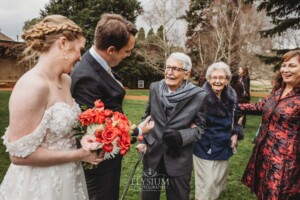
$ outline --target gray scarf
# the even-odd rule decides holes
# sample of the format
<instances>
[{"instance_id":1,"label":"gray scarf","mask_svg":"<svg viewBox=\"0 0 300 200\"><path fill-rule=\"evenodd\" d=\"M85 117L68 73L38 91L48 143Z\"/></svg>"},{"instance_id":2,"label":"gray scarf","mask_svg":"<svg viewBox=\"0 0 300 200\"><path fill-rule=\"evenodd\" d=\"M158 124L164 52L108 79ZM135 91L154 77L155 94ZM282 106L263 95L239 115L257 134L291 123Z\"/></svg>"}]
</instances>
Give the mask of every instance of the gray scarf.
<instances>
[{"instance_id":1,"label":"gray scarf","mask_svg":"<svg viewBox=\"0 0 300 200\"><path fill-rule=\"evenodd\" d=\"M179 102L189 98L194 95L201 91L202 91L202 89L189 82L185 80L181 85L175 92L176 93L169 94L168 91L168 87L166 84L164 79L159 82L159 93L160 99L165 107L166 108L175 108L177 104Z\"/></svg>"}]
</instances>

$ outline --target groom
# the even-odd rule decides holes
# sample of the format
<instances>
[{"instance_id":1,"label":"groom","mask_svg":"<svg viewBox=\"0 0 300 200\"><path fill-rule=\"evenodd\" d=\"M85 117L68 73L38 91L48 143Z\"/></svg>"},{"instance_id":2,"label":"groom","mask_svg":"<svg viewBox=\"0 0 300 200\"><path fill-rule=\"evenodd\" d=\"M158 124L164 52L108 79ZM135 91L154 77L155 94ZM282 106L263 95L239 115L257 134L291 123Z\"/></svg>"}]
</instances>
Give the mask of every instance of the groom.
<instances>
[{"instance_id":1,"label":"groom","mask_svg":"<svg viewBox=\"0 0 300 200\"><path fill-rule=\"evenodd\" d=\"M125 19L121 16L116 14L103 14L96 27L94 38L94 45L82 56L82 60L75 68L71 75L72 79L72 83L71 90L73 98L81 105L86 105L91 108L96 99L100 99L105 104L105 108L123 113L122 106L122 102L125 95L125 91L122 84L115 76L112 72L110 68L117 66L122 60L130 55L135 43L135 35L137 32L135 25ZM86 169L85 172L89 196L89 200L118 200L119 196L120 177L122 156L118 154L115 158L101 162L95 169Z\"/></svg>"}]
</instances>

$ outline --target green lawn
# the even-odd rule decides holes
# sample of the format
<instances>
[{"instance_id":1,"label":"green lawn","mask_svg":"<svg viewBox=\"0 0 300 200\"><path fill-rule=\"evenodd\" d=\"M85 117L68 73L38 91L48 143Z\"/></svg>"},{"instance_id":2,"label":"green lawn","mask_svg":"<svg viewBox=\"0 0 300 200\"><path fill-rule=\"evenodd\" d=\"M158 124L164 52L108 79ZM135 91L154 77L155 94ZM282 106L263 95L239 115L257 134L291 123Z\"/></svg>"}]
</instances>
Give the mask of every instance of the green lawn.
<instances>
[{"instance_id":1,"label":"green lawn","mask_svg":"<svg viewBox=\"0 0 300 200\"><path fill-rule=\"evenodd\" d=\"M245 200L256 199L245 186L241 184L240 180L253 148L251 141L256 131L261 118L260 116L247 116L247 125L245 131L245 138L239 144L237 153L230 160L230 174L228 180L228 185L226 191L221 194L220 200ZM133 123L138 124L144 112L146 101L124 100L124 111L125 113ZM138 158L135 148L135 143L125 157L124 156L123 163L120 196L121 197L124 188L127 183L129 177L135 163ZM0 91L0 136L2 136L8 124L8 109L7 109L10 92ZM134 176L133 181L129 188L126 198L126 200L135 200L140 199L140 183L142 171L142 165L140 164ZM0 182L1 182L9 164L9 159L1 140L0 145ZM135 95L148 95L148 90L131 90L126 94ZM192 176L191 185L191 199L194 199L194 179ZM163 193L160 198L165 200L165 194ZM252 98L252 101L255 101L259 98Z\"/></svg>"},{"instance_id":2,"label":"green lawn","mask_svg":"<svg viewBox=\"0 0 300 200\"><path fill-rule=\"evenodd\" d=\"M139 89L141 90L126 90L126 95L143 96L148 96L149 94L149 90Z\"/></svg>"}]
</instances>

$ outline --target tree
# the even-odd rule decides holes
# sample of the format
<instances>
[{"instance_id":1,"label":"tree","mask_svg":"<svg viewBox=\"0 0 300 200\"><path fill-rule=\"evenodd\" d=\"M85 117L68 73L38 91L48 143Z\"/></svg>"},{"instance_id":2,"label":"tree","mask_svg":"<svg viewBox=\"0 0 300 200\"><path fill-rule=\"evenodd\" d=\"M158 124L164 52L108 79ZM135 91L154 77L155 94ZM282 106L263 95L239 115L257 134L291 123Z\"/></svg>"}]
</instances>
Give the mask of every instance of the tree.
<instances>
[{"instance_id":1,"label":"tree","mask_svg":"<svg viewBox=\"0 0 300 200\"><path fill-rule=\"evenodd\" d=\"M145 40L145 31L143 27L141 27L138 32L137 36L137 40L141 40L141 41Z\"/></svg>"},{"instance_id":2,"label":"tree","mask_svg":"<svg viewBox=\"0 0 300 200\"><path fill-rule=\"evenodd\" d=\"M147 34L147 38L151 38L151 37L155 36L153 28L150 28L150 29Z\"/></svg>"},{"instance_id":3,"label":"tree","mask_svg":"<svg viewBox=\"0 0 300 200\"><path fill-rule=\"evenodd\" d=\"M188 22L187 40L186 45L193 60L194 64L194 68L199 74L203 74L207 66L216 61L223 61L230 65L233 71L237 69L240 59L239 48L241 40L240 39L240 22L239 20L243 4L238 0L233 1L221 0L217 1L197 0L191 0L190 9L186 14L185 18Z\"/></svg>"},{"instance_id":4,"label":"tree","mask_svg":"<svg viewBox=\"0 0 300 200\"><path fill-rule=\"evenodd\" d=\"M158 37L163 40L164 38L164 26L163 25L159 26L159 28L157 30L157 37Z\"/></svg>"},{"instance_id":5,"label":"tree","mask_svg":"<svg viewBox=\"0 0 300 200\"><path fill-rule=\"evenodd\" d=\"M32 26L36 24L41 21L41 18L33 18L33 19L25 21L23 28L23 31L26 31L27 30Z\"/></svg>"},{"instance_id":6,"label":"tree","mask_svg":"<svg viewBox=\"0 0 300 200\"><path fill-rule=\"evenodd\" d=\"M258 11L265 11L267 16L270 17L274 26L272 28L266 29L261 31L261 37L269 37L284 36L284 33L289 32L294 32L294 35L300 32L296 32L300 27L300 0L291 0L287 1L277 0L270 0L268 1L264 1L260 2L257 8ZM277 48L271 49L272 55L264 55L260 54L258 55L261 60L267 64L274 64L274 72L280 68L280 60L283 54L291 50L295 48L293 47L299 48L299 46L281 46L281 48ZM300 39L298 36L296 39L296 43L300 43ZM248 2L252 3L259 0L248 0Z\"/></svg>"},{"instance_id":7,"label":"tree","mask_svg":"<svg viewBox=\"0 0 300 200\"><path fill-rule=\"evenodd\" d=\"M138 0L86 0L84 1L80 0L51 0L40 13L41 17L51 14L60 14L65 16L69 18L78 24L84 31L86 35L86 50L91 46L93 42L94 32L96 25L99 20L101 15L105 13L113 13L120 14L128 20L134 23L138 15L142 13L142 8ZM128 68L134 68L137 64L137 59L134 54L128 59L127 59L119 65L123 67L114 68L116 72L120 75L129 76L128 72L129 73L136 71ZM126 79L122 77L125 81L122 83L126 86L134 84L131 83L132 79Z\"/></svg>"},{"instance_id":8,"label":"tree","mask_svg":"<svg viewBox=\"0 0 300 200\"><path fill-rule=\"evenodd\" d=\"M143 22L149 26L149 31L147 37L144 41L138 41L138 46L140 47L136 53L142 57L143 57L144 63L147 66L151 67L153 71L163 75L164 69L164 65L165 61L171 52L179 49L183 52L183 48L178 48L180 40L178 36L178 30L176 30L177 23L182 19L180 19L184 12L188 1L182 0L162 0L160 1L151 1L145 10L142 16Z\"/></svg>"},{"instance_id":9,"label":"tree","mask_svg":"<svg viewBox=\"0 0 300 200\"><path fill-rule=\"evenodd\" d=\"M252 5L247 5L241 0L216 0L212 1L206 0L192 0L190 4L190 9L186 13L185 18L188 23L187 39L186 46L193 61L195 73L201 78L201 83L205 80L204 76L207 67L211 64L217 61L224 61L230 66L232 72L236 71L239 66L250 66L254 68L262 67L261 65L255 57L256 53L265 51L264 47L270 48L272 42L258 39L258 30L265 26L264 17L258 16ZM261 44L266 44L265 47Z\"/></svg>"},{"instance_id":10,"label":"tree","mask_svg":"<svg viewBox=\"0 0 300 200\"><path fill-rule=\"evenodd\" d=\"M78 0L50 0L48 4L45 5L44 10L39 11L42 18L50 14L60 14L65 16L69 18L75 22L81 27L82 27L86 35L87 42L86 43L86 48L88 48L92 45L93 41L94 30L100 17L103 13L113 13L120 14L128 20L134 23L138 15L142 12L142 8L139 1L135 0L121 0L123 1L115 0L84 0L86 1Z\"/></svg>"}]
</instances>

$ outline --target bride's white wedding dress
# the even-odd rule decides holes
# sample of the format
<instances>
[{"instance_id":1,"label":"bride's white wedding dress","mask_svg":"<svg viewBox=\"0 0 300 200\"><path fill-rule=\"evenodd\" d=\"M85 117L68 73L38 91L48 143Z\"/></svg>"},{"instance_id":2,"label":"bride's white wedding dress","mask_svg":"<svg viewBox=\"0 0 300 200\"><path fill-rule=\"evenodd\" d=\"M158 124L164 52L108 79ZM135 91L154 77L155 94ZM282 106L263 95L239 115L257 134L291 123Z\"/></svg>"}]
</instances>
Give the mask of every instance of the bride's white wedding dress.
<instances>
[{"instance_id":1,"label":"bride's white wedding dress","mask_svg":"<svg viewBox=\"0 0 300 200\"><path fill-rule=\"evenodd\" d=\"M22 166L11 164L0 186L0 199L3 200L84 200L88 198L84 173L80 162L71 162L69 163L44 167ZM26 157L35 151L39 146L54 150L67 150L76 149L76 141L72 134L72 130L77 124L77 117L80 112L79 106L75 103L71 106L63 102L56 103L46 110L40 123L36 129L31 133L13 142L8 141L6 134L3 136L4 142L10 155L18 157Z\"/></svg>"}]
</instances>

